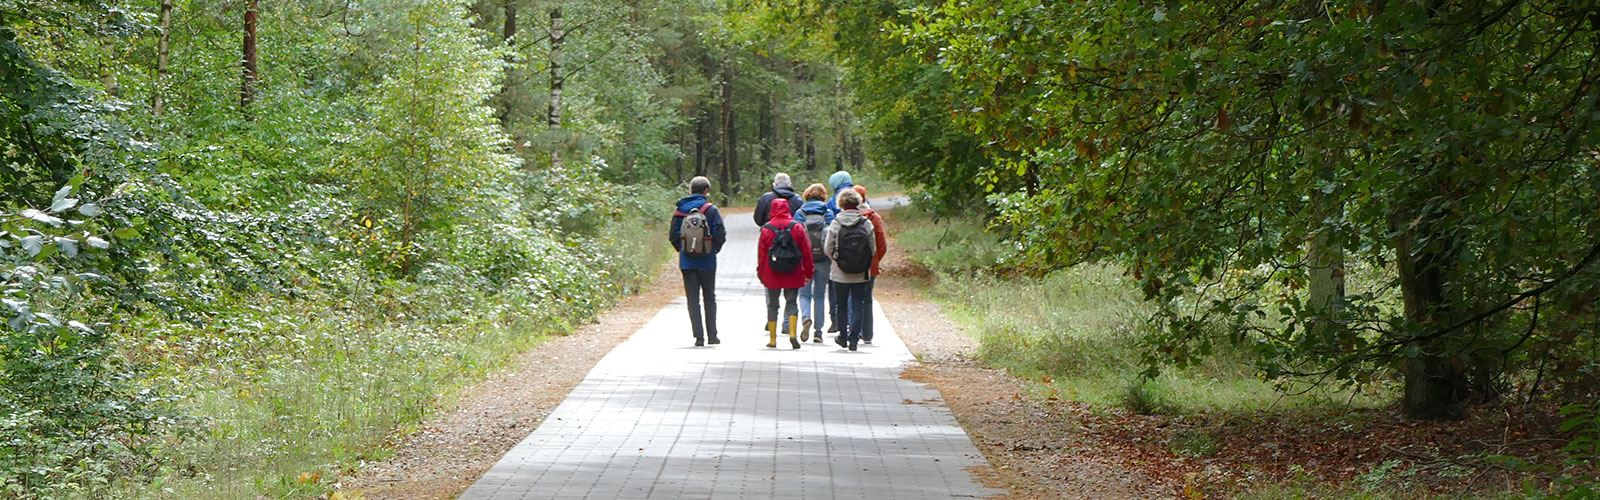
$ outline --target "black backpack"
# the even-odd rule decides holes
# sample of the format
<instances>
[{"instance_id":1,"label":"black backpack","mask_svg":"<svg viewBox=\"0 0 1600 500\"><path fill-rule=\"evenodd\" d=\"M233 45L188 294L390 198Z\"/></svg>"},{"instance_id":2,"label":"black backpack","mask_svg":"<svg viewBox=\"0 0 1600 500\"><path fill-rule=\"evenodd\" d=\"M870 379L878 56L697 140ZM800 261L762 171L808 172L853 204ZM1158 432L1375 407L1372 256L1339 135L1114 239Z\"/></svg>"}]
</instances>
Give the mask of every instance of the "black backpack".
<instances>
[{"instance_id":1,"label":"black backpack","mask_svg":"<svg viewBox=\"0 0 1600 500\"><path fill-rule=\"evenodd\" d=\"M774 231L774 237L768 248L768 262L771 269L779 273L789 273L799 268L801 264L802 253L792 235L792 228L796 224L792 221L782 229L767 223L763 227Z\"/></svg>"},{"instance_id":2,"label":"black backpack","mask_svg":"<svg viewBox=\"0 0 1600 500\"><path fill-rule=\"evenodd\" d=\"M873 257L872 246L874 236L865 223L866 219L862 218L853 225L842 225L837 237L839 241L836 250L836 263L841 271L851 274L867 273L870 269Z\"/></svg>"},{"instance_id":3,"label":"black backpack","mask_svg":"<svg viewBox=\"0 0 1600 500\"><path fill-rule=\"evenodd\" d=\"M804 220L807 233L810 243L813 261L819 261L826 258L824 247L825 245L825 232L827 225L827 221L825 215L820 213L804 213Z\"/></svg>"}]
</instances>

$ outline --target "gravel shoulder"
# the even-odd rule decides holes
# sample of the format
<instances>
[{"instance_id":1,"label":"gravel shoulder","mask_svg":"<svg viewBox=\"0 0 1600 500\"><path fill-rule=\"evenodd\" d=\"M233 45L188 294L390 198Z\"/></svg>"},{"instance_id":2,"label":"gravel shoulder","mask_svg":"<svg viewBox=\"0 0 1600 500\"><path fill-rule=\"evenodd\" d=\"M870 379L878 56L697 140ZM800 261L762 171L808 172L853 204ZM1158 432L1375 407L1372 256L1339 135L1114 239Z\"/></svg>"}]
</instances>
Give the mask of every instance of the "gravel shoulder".
<instances>
[{"instance_id":1,"label":"gravel shoulder","mask_svg":"<svg viewBox=\"0 0 1600 500\"><path fill-rule=\"evenodd\" d=\"M930 276L911 262L892 241L874 296L920 363L908 366L902 377L928 385L937 390L992 466L988 470L974 471L987 485L1013 492L998 499L1153 498L1174 496L1177 490L1170 482L1154 479L1126 466L1124 457L1108 451L1093 429L1086 404L1061 401L1040 401L1024 396L1022 383L1007 373L983 367L974 360L980 343L944 314L938 304L922 297Z\"/></svg>"},{"instance_id":2,"label":"gravel shoulder","mask_svg":"<svg viewBox=\"0 0 1600 500\"><path fill-rule=\"evenodd\" d=\"M675 260L663 263L651 285L642 293L625 299L573 334L549 339L508 363L506 368L464 391L452 405L438 411L408 434L395 436L389 446L394 454L385 460L369 463L341 482L341 489L356 491L366 499L451 499L472 484L505 453L541 423L603 356L640 328L680 293Z\"/></svg>"}]
</instances>

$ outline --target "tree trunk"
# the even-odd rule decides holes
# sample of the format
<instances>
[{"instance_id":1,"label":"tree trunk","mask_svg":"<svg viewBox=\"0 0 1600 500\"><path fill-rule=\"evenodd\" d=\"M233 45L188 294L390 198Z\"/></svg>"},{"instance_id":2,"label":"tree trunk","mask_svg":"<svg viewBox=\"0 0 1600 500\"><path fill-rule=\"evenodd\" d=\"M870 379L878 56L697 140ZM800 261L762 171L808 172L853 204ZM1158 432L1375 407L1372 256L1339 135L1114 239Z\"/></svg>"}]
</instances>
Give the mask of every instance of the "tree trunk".
<instances>
[{"instance_id":1,"label":"tree trunk","mask_svg":"<svg viewBox=\"0 0 1600 500\"><path fill-rule=\"evenodd\" d=\"M720 120L722 127L722 160L721 183L725 197L730 198L737 190L737 182L735 177L737 149L732 102L732 84L733 74L730 61L725 57L722 64L722 72L720 82Z\"/></svg>"},{"instance_id":2,"label":"tree trunk","mask_svg":"<svg viewBox=\"0 0 1600 500\"><path fill-rule=\"evenodd\" d=\"M630 185L636 183L635 172L636 156L634 151L636 131L630 126L625 127L623 154L624 158L623 165L625 181Z\"/></svg>"},{"instance_id":3,"label":"tree trunk","mask_svg":"<svg viewBox=\"0 0 1600 500\"><path fill-rule=\"evenodd\" d=\"M1316 226L1323 229L1309 241L1308 254L1310 265L1309 272L1308 303L1309 307L1327 314L1337 314L1339 305L1345 294L1344 252L1342 247L1325 228L1327 219L1343 219L1342 191L1326 193L1321 189L1312 189L1309 195ZM1335 150L1325 155L1319 175L1325 182L1335 182L1342 157L1342 152Z\"/></svg>"},{"instance_id":4,"label":"tree trunk","mask_svg":"<svg viewBox=\"0 0 1600 500\"><path fill-rule=\"evenodd\" d=\"M160 34L158 39L157 54L156 80L152 98L152 115L158 117L164 115L165 99L164 100L165 85L169 72L169 46L173 5L173 0L161 0L159 8L159 24Z\"/></svg>"},{"instance_id":5,"label":"tree trunk","mask_svg":"<svg viewBox=\"0 0 1600 500\"><path fill-rule=\"evenodd\" d=\"M110 37L104 37L101 48L102 52L101 75L102 83L104 91L109 97L120 97L120 86L112 63L116 60L116 49Z\"/></svg>"},{"instance_id":6,"label":"tree trunk","mask_svg":"<svg viewBox=\"0 0 1600 500\"><path fill-rule=\"evenodd\" d=\"M1426 237L1443 237L1444 222L1434 215L1429 220L1405 230L1397 245L1398 267L1406 315L1425 334L1453 324L1455 314L1447 297L1446 278L1451 256L1450 245L1437 240L1426 248L1417 248L1417 242ZM1453 419L1462 416L1462 404L1471 394L1466 367L1458 352L1451 352L1453 334L1446 334L1437 338L1414 341L1406 346L1406 350L1416 354L1406 356L1402 367L1403 381L1402 412L1409 417L1425 419ZM1406 228L1412 223L1409 219L1392 223L1397 228Z\"/></svg>"},{"instance_id":7,"label":"tree trunk","mask_svg":"<svg viewBox=\"0 0 1600 500\"><path fill-rule=\"evenodd\" d=\"M247 0L244 16L244 28L242 48L242 64L243 68L241 86L240 104L247 118L251 118L248 110L255 97L255 87L258 73L257 52L258 0Z\"/></svg>"},{"instance_id":8,"label":"tree trunk","mask_svg":"<svg viewBox=\"0 0 1600 500\"><path fill-rule=\"evenodd\" d=\"M814 131L808 127L805 132L804 147L805 162L807 170L817 170L817 161L815 139Z\"/></svg>"},{"instance_id":9,"label":"tree trunk","mask_svg":"<svg viewBox=\"0 0 1600 500\"><path fill-rule=\"evenodd\" d=\"M548 124L551 131L560 131L562 122L562 97L565 76L563 67L561 63L561 56L565 40L565 36L562 13L560 6L552 9L550 16L550 96L548 112ZM551 150L551 160L553 168L560 169L564 167L560 154L562 146L559 139Z\"/></svg>"},{"instance_id":10,"label":"tree trunk","mask_svg":"<svg viewBox=\"0 0 1600 500\"><path fill-rule=\"evenodd\" d=\"M764 165L771 165L773 158L773 141L774 129L772 121L774 113L773 104L776 98L775 94L769 93L762 101L760 106L758 130L758 140L760 148L760 158Z\"/></svg>"},{"instance_id":11,"label":"tree trunk","mask_svg":"<svg viewBox=\"0 0 1600 500\"><path fill-rule=\"evenodd\" d=\"M706 144L706 119L704 110L697 110L696 117L694 121L695 132L694 143L695 166L694 172L695 176L704 176L706 173L706 153L704 145Z\"/></svg>"},{"instance_id":12,"label":"tree trunk","mask_svg":"<svg viewBox=\"0 0 1600 500\"><path fill-rule=\"evenodd\" d=\"M683 166L684 160L687 155L686 148L688 140L686 137L686 133L681 126L675 127L676 133L678 139L679 151L674 159L675 179L678 184L682 184L684 181Z\"/></svg>"},{"instance_id":13,"label":"tree trunk","mask_svg":"<svg viewBox=\"0 0 1600 500\"><path fill-rule=\"evenodd\" d=\"M509 51L504 57L506 68L500 93L499 106L499 120L503 128L509 133L512 111L512 88L514 76L512 65L515 57ZM517 10L514 0L503 0L503 6L504 20L502 32L502 41L509 48L514 42L514 38L517 31Z\"/></svg>"}]
</instances>

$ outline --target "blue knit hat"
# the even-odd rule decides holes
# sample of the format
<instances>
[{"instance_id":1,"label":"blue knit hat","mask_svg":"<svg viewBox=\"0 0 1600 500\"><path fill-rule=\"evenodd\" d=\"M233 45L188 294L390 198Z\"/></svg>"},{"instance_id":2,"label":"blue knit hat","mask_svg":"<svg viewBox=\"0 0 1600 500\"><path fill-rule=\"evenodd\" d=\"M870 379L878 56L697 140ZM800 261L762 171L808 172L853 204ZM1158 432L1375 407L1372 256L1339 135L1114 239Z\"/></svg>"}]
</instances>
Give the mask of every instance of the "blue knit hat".
<instances>
[{"instance_id":1,"label":"blue knit hat","mask_svg":"<svg viewBox=\"0 0 1600 500\"><path fill-rule=\"evenodd\" d=\"M845 171L840 171L833 174L829 177L829 183L832 190L836 191L845 184L852 183L851 175Z\"/></svg>"}]
</instances>

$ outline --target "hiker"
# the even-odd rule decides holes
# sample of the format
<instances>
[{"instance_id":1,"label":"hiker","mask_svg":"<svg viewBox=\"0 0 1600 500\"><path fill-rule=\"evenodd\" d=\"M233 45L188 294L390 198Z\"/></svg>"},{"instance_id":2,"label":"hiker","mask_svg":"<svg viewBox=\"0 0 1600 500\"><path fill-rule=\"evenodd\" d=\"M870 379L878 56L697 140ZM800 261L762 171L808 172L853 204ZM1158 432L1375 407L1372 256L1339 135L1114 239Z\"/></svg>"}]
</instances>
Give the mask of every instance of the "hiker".
<instances>
[{"instance_id":1,"label":"hiker","mask_svg":"<svg viewBox=\"0 0 1600 500\"><path fill-rule=\"evenodd\" d=\"M839 318L839 335L835 337L835 343L852 351L857 349L863 327L863 321L872 313L867 301L866 286L869 280L872 257L877 250L872 224L858 209L863 198L853 190L846 190L839 193L837 197L841 211L829 226L825 236L825 252L834 264L829 276L840 305Z\"/></svg>"},{"instance_id":2,"label":"hiker","mask_svg":"<svg viewBox=\"0 0 1600 500\"><path fill-rule=\"evenodd\" d=\"M771 206L774 200L780 199L787 200L791 218L795 219L799 218L798 212L803 203L802 199L793 190L790 176L785 173L778 173L774 177L772 190L760 197L756 205L754 213L754 220L757 226L765 225L772 218L771 211Z\"/></svg>"},{"instance_id":3,"label":"hiker","mask_svg":"<svg viewBox=\"0 0 1600 500\"><path fill-rule=\"evenodd\" d=\"M783 325L793 349L800 349L800 343L796 335L798 308L796 301L800 288L805 287L815 270L810 254L811 244L804 225L793 218L786 199L779 198L772 201L773 217L762 226L758 249L758 278L766 289L767 309L767 330L769 334L768 348L777 348L779 294L784 298L785 321Z\"/></svg>"},{"instance_id":4,"label":"hiker","mask_svg":"<svg viewBox=\"0 0 1600 500\"><path fill-rule=\"evenodd\" d=\"M811 281L799 291L799 304L802 317L801 324L801 342L811 340L815 343L823 343L823 325L822 321L825 302L832 296L827 292L830 282L831 262L824 251L825 235L828 225L832 223L834 216L828 209L826 202L828 198L827 189L821 183L810 185L803 193L803 198L807 201L800 207L800 219L805 226L810 243L814 270Z\"/></svg>"},{"instance_id":5,"label":"hiker","mask_svg":"<svg viewBox=\"0 0 1600 500\"><path fill-rule=\"evenodd\" d=\"M828 180L829 186L833 194L827 202L827 208L832 216L837 217L841 210L837 204L838 194L853 187L851 175L845 171L838 171L831 175ZM840 312L839 293L833 289L830 280L828 299L830 318L830 324L827 331L831 333L839 331L838 323L841 317Z\"/></svg>"},{"instance_id":6,"label":"hiker","mask_svg":"<svg viewBox=\"0 0 1600 500\"><path fill-rule=\"evenodd\" d=\"M880 263L887 251L887 244L886 227L880 214L873 210L867 200L867 190L865 186L857 185L852 188L861 196L862 201L858 209L872 224L876 247L871 262L868 280L865 287L867 310L871 310L876 278L882 273ZM860 335L862 342L872 345L874 317L867 313Z\"/></svg>"},{"instance_id":7,"label":"hiker","mask_svg":"<svg viewBox=\"0 0 1600 500\"><path fill-rule=\"evenodd\" d=\"M719 343L716 322L715 274L717 264L717 256L726 240L726 230L719 210L707 200L711 182L706 177L698 176L690 181L690 195L678 200L670 225L669 240L679 254L679 263L696 347ZM702 318L702 296L704 311Z\"/></svg>"},{"instance_id":8,"label":"hiker","mask_svg":"<svg viewBox=\"0 0 1600 500\"><path fill-rule=\"evenodd\" d=\"M838 204L838 198L839 194L848 189L853 188L852 177L847 171L838 171L831 175L828 180L829 186L833 194L828 203L829 210L836 216L843 210Z\"/></svg>"}]
</instances>

